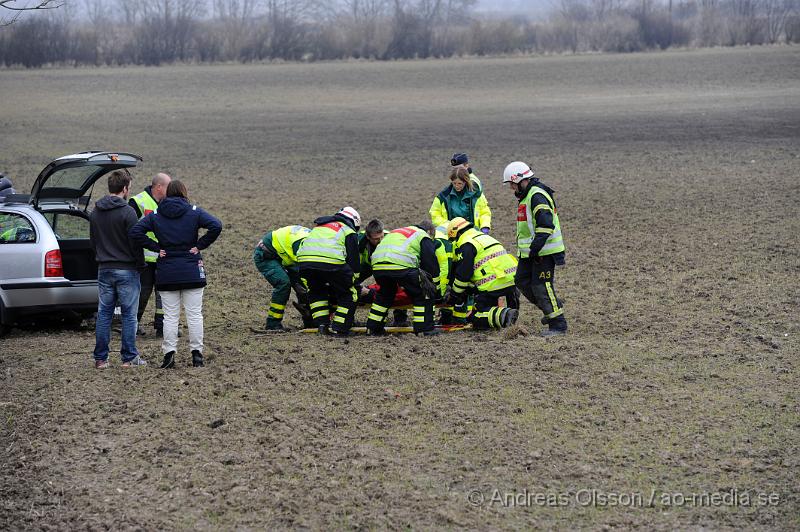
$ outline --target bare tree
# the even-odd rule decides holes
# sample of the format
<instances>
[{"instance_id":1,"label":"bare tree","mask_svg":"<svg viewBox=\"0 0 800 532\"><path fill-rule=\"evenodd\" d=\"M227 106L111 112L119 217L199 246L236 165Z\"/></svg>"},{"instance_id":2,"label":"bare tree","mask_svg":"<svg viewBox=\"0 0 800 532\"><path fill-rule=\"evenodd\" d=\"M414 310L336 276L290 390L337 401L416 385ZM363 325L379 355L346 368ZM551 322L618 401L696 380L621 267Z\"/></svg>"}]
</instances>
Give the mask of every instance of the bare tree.
<instances>
[{"instance_id":1,"label":"bare tree","mask_svg":"<svg viewBox=\"0 0 800 532\"><path fill-rule=\"evenodd\" d=\"M38 0L34 1L18 0L0 0L0 10L7 10L13 14L8 18L0 17L0 26L10 25L15 22L23 12L28 11L55 9L64 5L64 0Z\"/></svg>"}]
</instances>

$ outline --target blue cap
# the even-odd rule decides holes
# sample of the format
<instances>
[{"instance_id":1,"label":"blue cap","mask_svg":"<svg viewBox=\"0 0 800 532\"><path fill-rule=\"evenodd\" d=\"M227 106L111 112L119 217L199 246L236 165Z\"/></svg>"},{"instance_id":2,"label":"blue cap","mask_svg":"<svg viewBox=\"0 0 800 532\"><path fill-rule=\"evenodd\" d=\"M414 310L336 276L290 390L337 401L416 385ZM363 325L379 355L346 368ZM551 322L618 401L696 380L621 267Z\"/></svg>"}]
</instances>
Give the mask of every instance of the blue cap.
<instances>
[{"instance_id":1,"label":"blue cap","mask_svg":"<svg viewBox=\"0 0 800 532\"><path fill-rule=\"evenodd\" d=\"M468 164L468 155L465 153L454 153L450 161L452 166L456 166L464 164Z\"/></svg>"}]
</instances>

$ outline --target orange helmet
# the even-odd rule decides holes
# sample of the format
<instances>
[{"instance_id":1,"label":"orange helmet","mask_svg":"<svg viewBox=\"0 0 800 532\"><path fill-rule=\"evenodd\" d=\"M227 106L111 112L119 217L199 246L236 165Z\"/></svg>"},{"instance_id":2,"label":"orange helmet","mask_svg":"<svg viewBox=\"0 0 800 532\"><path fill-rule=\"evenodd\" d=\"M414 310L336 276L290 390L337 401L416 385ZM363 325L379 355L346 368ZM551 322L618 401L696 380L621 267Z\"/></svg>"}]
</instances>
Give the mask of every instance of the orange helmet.
<instances>
[{"instance_id":1,"label":"orange helmet","mask_svg":"<svg viewBox=\"0 0 800 532\"><path fill-rule=\"evenodd\" d=\"M448 239L452 240L456 239L459 233L463 230L474 226L462 217L456 217L449 222L447 227L447 231Z\"/></svg>"}]
</instances>

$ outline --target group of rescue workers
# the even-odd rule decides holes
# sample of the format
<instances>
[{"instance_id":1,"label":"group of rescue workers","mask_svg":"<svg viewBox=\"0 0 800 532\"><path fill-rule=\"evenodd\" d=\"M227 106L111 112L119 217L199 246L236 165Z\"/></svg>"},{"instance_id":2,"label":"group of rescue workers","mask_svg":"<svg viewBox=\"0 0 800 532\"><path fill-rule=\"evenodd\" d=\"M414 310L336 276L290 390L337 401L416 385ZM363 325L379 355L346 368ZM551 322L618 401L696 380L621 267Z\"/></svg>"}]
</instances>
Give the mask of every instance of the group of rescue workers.
<instances>
[{"instance_id":1,"label":"group of rescue workers","mask_svg":"<svg viewBox=\"0 0 800 532\"><path fill-rule=\"evenodd\" d=\"M516 236L517 256L512 255L491 235L491 212L480 181L470 166L467 154L455 153L451 160L450 183L436 196L430 210L431 221L387 231L380 220L374 219L361 230L361 217L353 207L344 207L334 215L318 217L311 229L296 224L267 232L256 246L253 257L256 266L273 288L266 323L266 331L281 332L289 331L281 324L293 288L304 327L335 336L347 336L353 326L357 304L371 304L366 324L367 335L383 335L389 311L394 308L393 326L408 326L406 307L413 307L413 333L426 336L440 333L433 316L436 305L440 307L439 325L471 324L474 329L506 328L516 322L519 312L519 291L543 312L542 323L549 327L541 333L545 336L566 334L567 324L562 305L554 290L555 266L564 264L564 244L552 190L537 179L528 164L517 161L506 166L503 178L519 200ZM367 287L363 284L371 275L375 282Z\"/></svg>"}]
</instances>

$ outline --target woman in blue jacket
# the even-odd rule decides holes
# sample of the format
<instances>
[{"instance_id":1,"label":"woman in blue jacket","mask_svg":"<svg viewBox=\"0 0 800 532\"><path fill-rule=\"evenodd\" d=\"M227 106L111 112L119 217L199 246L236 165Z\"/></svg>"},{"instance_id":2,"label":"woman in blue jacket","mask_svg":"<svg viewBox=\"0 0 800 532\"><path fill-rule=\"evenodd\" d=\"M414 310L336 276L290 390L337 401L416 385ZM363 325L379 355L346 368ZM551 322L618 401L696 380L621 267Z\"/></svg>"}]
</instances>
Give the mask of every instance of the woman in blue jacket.
<instances>
[{"instance_id":1,"label":"woman in blue jacket","mask_svg":"<svg viewBox=\"0 0 800 532\"><path fill-rule=\"evenodd\" d=\"M157 211L141 219L130 231L131 239L143 247L159 254L156 264L156 288L161 294L164 313L164 323L162 349L164 356L161 368L173 368L177 345L179 316L182 302L187 322L193 367L203 366L203 331L202 298L206 280L205 268L200 251L210 246L221 233L222 225L219 220L202 209L189 203L187 188L180 180L172 180L168 186L166 196L161 202ZM145 235L152 231L159 241L155 242ZM207 230L203 236L198 238L198 232L201 227Z\"/></svg>"}]
</instances>

